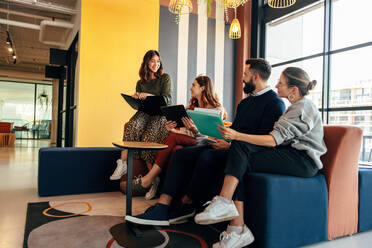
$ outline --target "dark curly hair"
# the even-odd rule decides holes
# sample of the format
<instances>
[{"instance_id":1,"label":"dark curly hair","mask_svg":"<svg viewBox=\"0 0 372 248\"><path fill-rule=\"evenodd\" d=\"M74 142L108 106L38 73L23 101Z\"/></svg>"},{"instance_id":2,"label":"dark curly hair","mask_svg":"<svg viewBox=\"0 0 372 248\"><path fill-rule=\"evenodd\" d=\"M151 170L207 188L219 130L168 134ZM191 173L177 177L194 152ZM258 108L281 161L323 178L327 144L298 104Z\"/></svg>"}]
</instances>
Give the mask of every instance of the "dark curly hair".
<instances>
[{"instance_id":1,"label":"dark curly hair","mask_svg":"<svg viewBox=\"0 0 372 248\"><path fill-rule=\"evenodd\" d=\"M159 58L160 60L160 55L158 51L154 50L148 50L144 56L143 61L140 68L139 73L140 79L141 77L141 82L147 82L151 80L151 71L148 67L148 64L154 55L157 55ZM160 66L157 72L154 74L157 79L163 75L163 66L161 60L160 61Z\"/></svg>"}]
</instances>

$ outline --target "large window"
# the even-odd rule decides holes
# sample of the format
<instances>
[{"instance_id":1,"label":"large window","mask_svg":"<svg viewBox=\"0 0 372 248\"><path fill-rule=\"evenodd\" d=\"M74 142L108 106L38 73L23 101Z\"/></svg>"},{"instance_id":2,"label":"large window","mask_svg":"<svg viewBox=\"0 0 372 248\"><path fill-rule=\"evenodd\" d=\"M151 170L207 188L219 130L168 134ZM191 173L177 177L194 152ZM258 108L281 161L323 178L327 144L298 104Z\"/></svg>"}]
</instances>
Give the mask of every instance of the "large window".
<instances>
[{"instance_id":1,"label":"large window","mask_svg":"<svg viewBox=\"0 0 372 248\"><path fill-rule=\"evenodd\" d=\"M363 142L359 160L372 162L372 65L371 61L372 55L372 30L369 26L372 21L372 0L327 0L323 1L309 0L304 0L301 7L294 7L292 12L283 10L277 10L264 6L265 17L263 23L263 36L256 39L265 39L265 46L260 55L270 61L273 67L272 85L276 82L284 68L291 66L298 66L307 71L312 79L316 79L318 83L315 89L310 93L310 97L322 113L324 123L331 124L347 124L359 126L363 129ZM275 15L275 19L269 17Z\"/></svg>"},{"instance_id":2,"label":"large window","mask_svg":"<svg viewBox=\"0 0 372 248\"><path fill-rule=\"evenodd\" d=\"M24 83L0 81L0 121L5 122L12 122L14 126L26 126L29 131L27 132L16 132L17 138L25 138L46 139L50 138L50 126L52 114L52 86L50 85L29 83Z\"/></svg>"},{"instance_id":3,"label":"large window","mask_svg":"<svg viewBox=\"0 0 372 248\"><path fill-rule=\"evenodd\" d=\"M332 49L338 49L363 43L372 41L372 30L370 26L372 22L372 17L371 13L372 7L372 0L334 0L332 3L333 14L332 19ZM364 56L367 58L368 56Z\"/></svg>"},{"instance_id":4,"label":"large window","mask_svg":"<svg viewBox=\"0 0 372 248\"><path fill-rule=\"evenodd\" d=\"M271 64L275 64L302 57L314 54L321 53L323 49L323 33L318 30L322 30L324 25L324 19L323 17L324 9L322 5L317 5L312 8L308 9L302 13L294 15L290 15L284 18L268 23L266 27L266 58Z\"/></svg>"},{"instance_id":5,"label":"large window","mask_svg":"<svg viewBox=\"0 0 372 248\"><path fill-rule=\"evenodd\" d=\"M13 125L18 126L22 126L33 121L34 119L34 100L35 88L33 84L25 84L9 82L0 82L0 121L5 122L13 122Z\"/></svg>"}]
</instances>

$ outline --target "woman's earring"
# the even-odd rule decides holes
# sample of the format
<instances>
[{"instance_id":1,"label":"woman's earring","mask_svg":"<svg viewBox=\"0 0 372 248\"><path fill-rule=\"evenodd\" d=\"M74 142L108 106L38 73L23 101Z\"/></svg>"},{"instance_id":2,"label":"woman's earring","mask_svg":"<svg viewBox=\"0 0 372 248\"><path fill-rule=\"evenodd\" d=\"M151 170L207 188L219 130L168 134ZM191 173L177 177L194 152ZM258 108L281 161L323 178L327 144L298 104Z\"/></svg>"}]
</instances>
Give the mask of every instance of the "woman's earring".
<instances>
[{"instance_id":1,"label":"woman's earring","mask_svg":"<svg viewBox=\"0 0 372 248\"><path fill-rule=\"evenodd\" d=\"M288 100L291 101L293 101L295 98L294 94L289 94L288 96Z\"/></svg>"}]
</instances>

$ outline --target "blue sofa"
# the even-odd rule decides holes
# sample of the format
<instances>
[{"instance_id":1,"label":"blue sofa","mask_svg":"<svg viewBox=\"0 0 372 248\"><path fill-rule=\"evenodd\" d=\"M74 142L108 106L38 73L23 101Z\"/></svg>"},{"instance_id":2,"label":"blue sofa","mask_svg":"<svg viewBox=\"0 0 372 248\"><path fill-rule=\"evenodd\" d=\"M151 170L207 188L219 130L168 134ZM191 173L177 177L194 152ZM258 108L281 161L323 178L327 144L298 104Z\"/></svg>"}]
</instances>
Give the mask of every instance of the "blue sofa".
<instances>
[{"instance_id":1,"label":"blue sofa","mask_svg":"<svg viewBox=\"0 0 372 248\"><path fill-rule=\"evenodd\" d=\"M253 173L247 176L247 201L245 205L245 217L247 225L252 231L255 237L255 241L250 247L260 247L270 248L281 247L286 248L297 247L319 242L354 233L372 229L372 214L370 214L372 207L372 170L359 170L359 210L357 201L350 201L350 195L358 198L358 185L346 194L345 188L350 189L347 181L358 184L357 154L359 150L358 145L346 141L352 137L358 140L361 136L361 130L353 128L343 127L333 128L328 126L328 131L336 141L331 145L328 154L322 158L325 164L333 164L312 178L299 178L290 176L261 173ZM109 177L115 168L115 160L120 157L120 150L116 148L42 148L39 153L39 164L38 187L40 196L92 193L115 191L119 190L119 181L109 181ZM343 154L336 159L332 158L332 153ZM337 205L335 199L346 201L341 205ZM325 140L328 147L330 136L326 135ZM352 160L342 159L345 155L349 158L353 156ZM359 212L359 227L358 224L358 210ZM334 210L330 207L332 202ZM354 225L358 226L354 231Z\"/></svg>"}]
</instances>

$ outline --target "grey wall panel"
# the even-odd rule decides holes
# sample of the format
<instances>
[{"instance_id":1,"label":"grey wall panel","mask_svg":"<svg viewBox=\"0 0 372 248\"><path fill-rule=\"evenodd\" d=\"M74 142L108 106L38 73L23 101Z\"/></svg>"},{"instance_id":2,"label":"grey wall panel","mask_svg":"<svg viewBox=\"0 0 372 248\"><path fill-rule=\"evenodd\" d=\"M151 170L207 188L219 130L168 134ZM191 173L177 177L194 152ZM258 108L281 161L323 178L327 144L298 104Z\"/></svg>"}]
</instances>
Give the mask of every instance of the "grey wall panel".
<instances>
[{"instance_id":1,"label":"grey wall panel","mask_svg":"<svg viewBox=\"0 0 372 248\"><path fill-rule=\"evenodd\" d=\"M215 39L216 23L215 19L209 18L208 19L207 39L207 71L206 69L207 76L209 76L212 80L214 83L215 75Z\"/></svg>"},{"instance_id":2,"label":"grey wall panel","mask_svg":"<svg viewBox=\"0 0 372 248\"><path fill-rule=\"evenodd\" d=\"M169 12L168 8L160 5L159 35L159 50L164 68L164 72L168 73L172 80L172 101L175 105L176 102L177 90L177 71L178 49L178 25L174 22L175 18L173 14Z\"/></svg>"},{"instance_id":3,"label":"grey wall panel","mask_svg":"<svg viewBox=\"0 0 372 248\"><path fill-rule=\"evenodd\" d=\"M189 17L189 30L188 51L188 68L184 68L188 70L188 78L187 82L188 88L182 90L187 90L187 101L189 101L191 94L189 89L191 86L193 81L197 75L196 76L197 68L197 40L198 20L198 16L194 14L190 14Z\"/></svg>"},{"instance_id":4,"label":"grey wall panel","mask_svg":"<svg viewBox=\"0 0 372 248\"><path fill-rule=\"evenodd\" d=\"M198 16L194 14L190 14L189 19L188 61L188 66L183 70L187 70L187 88L181 89L177 87L177 74L178 52L178 26L174 21L174 15L170 13L167 7L160 6L159 37L159 51L161 55L165 72L169 74L172 79L172 95L173 103L176 104L177 91L187 91L187 99L189 100L191 96L189 89L196 75L197 69L197 34ZM236 41L228 38L229 25L225 25L224 55L224 106L228 114L228 120L233 120L235 107L234 101L235 97L235 85L236 81L235 76L235 57ZM208 19L207 50L207 74L214 82L215 50L215 19Z\"/></svg>"},{"instance_id":5,"label":"grey wall panel","mask_svg":"<svg viewBox=\"0 0 372 248\"><path fill-rule=\"evenodd\" d=\"M236 65L235 67L236 56L235 58L236 50L236 41L229 38L229 23L225 27L225 34L224 57L224 106L228 114L227 120L232 121L235 116L235 86L236 82L241 80L235 78L235 71Z\"/></svg>"}]
</instances>

